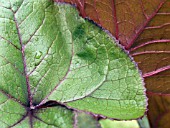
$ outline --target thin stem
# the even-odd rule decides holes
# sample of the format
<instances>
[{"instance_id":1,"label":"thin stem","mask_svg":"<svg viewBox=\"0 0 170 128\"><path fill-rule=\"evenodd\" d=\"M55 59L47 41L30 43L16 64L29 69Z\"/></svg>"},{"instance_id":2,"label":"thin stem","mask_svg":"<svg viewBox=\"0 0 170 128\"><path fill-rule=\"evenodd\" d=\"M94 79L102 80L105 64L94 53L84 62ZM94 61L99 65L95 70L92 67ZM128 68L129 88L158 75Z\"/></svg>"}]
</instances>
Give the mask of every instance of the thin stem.
<instances>
[{"instance_id":1,"label":"thin stem","mask_svg":"<svg viewBox=\"0 0 170 128\"><path fill-rule=\"evenodd\" d=\"M162 68L160 68L154 71L147 73L143 74L143 78L145 78L153 76L161 72L168 70L170 70L170 65Z\"/></svg>"}]
</instances>

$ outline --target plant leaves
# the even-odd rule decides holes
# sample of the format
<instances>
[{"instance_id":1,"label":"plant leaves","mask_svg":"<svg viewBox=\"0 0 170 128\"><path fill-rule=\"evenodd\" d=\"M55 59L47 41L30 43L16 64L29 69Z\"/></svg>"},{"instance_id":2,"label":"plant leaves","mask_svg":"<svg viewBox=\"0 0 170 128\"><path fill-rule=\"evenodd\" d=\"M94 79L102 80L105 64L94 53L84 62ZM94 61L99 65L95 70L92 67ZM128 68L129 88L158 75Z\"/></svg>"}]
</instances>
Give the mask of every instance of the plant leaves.
<instances>
[{"instance_id":1,"label":"plant leaves","mask_svg":"<svg viewBox=\"0 0 170 128\"><path fill-rule=\"evenodd\" d=\"M170 100L169 95L162 95L152 94L148 94L149 100L149 108L151 108L152 112L153 113L149 113L148 116L148 117L150 120L151 127L156 128L154 127L161 128L166 128L170 127L170 123L168 121L170 120L168 120L170 116L170 108L169 103L170 105Z\"/></svg>"},{"instance_id":2,"label":"plant leaves","mask_svg":"<svg viewBox=\"0 0 170 128\"><path fill-rule=\"evenodd\" d=\"M108 119L105 120L100 120L100 125L101 123L102 128L140 128L136 120L128 121L114 121L116 120L112 121Z\"/></svg>"},{"instance_id":3,"label":"plant leaves","mask_svg":"<svg viewBox=\"0 0 170 128\"><path fill-rule=\"evenodd\" d=\"M48 0L37 1L33 0L16 0L7 1L1 0L0 3L0 70L0 90L2 94L1 101L1 106L0 116L6 117L0 120L5 128L10 126L21 127L50 127L73 127L73 115L72 111L77 109L90 112L99 116L104 116L123 120L138 118L144 114L146 107L146 101L144 93L144 89L142 79L136 66L129 56L124 51L121 47L117 45L115 39L111 38L108 34L95 25L79 16L75 8L67 5L57 5Z\"/></svg>"},{"instance_id":4,"label":"plant leaves","mask_svg":"<svg viewBox=\"0 0 170 128\"><path fill-rule=\"evenodd\" d=\"M31 126L35 128L51 127L68 128L72 128L73 126L73 112L65 108L63 108L59 106L58 107L42 109L32 110L26 106L19 102L11 96L10 95L3 92L0 92L0 105L1 109L0 112L0 116L4 118L1 118L0 120L0 124L1 128L13 127L18 128L25 127L23 128L28 128Z\"/></svg>"},{"instance_id":5,"label":"plant leaves","mask_svg":"<svg viewBox=\"0 0 170 128\"><path fill-rule=\"evenodd\" d=\"M144 1L125 1L123 2L119 1L115 1L115 3L106 0L102 2L100 1L93 1L86 0L81 2L74 0L58 0L56 1L70 2L73 4L77 4L80 9L79 2L82 4L87 17L93 20L100 25L111 32L113 36L115 36L120 42L130 53L134 57L135 61L139 64L139 67L142 71L144 76L147 89L152 92L156 93L160 93L169 94L169 71L170 59L169 61L170 46L169 23L170 19L169 15L170 11L169 7L170 3L169 1L161 0L154 0L146 2ZM132 19L132 13L136 12ZM155 84L159 84L159 86L155 88ZM130 9L129 13L126 11ZM114 25L116 26L110 26L110 24ZM107 12L103 11L107 9ZM116 37L116 31L118 34ZM116 20L116 23L113 21Z\"/></svg>"},{"instance_id":6,"label":"plant leaves","mask_svg":"<svg viewBox=\"0 0 170 128\"><path fill-rule=\"evenodd\" d=\"M169 77L170 73L170 59L169 55L170 51L170 6L170 0L148 0L150 1L142 0L136 0L128 1L117 0L113 1L109 0L97 0L99 1L93 0L55 0L62 2L70 2L77 5L78 9L80 10L80 14L84 17L88 17L93 20L104 28L110 31L120 42L130 53L138 64L140 70L142 70L145 81L148 94L148 97L153 94L156 94L162 99L161 95L168 94L169 96L170 88L170 81ZM168 106L167 102L168 96L161 101L157 100L155 95L149 100L149 103L157 105L158 107L155 106L149 107L149 117L153 119L159 115L162 115L165 108L161 107L161 109L156 109L162 106L162 103ZM154 127L157 121L151 121L152 125ZM160 113L155 115L158 111ZM157 103L155 104L155 100Z\"/></svg>"},{"instance_id":7,"label":"plant leaves","mask_svg":"<svg viewBox=\"0 0 170 128\"><path fill-rule=\"evenodd\" d=\"M75 124L76 127L74 128L101 128L101 125L100 124L93 116L86 113L80 112L76 112L76 126Z\"/></svg>"}]
</instances>

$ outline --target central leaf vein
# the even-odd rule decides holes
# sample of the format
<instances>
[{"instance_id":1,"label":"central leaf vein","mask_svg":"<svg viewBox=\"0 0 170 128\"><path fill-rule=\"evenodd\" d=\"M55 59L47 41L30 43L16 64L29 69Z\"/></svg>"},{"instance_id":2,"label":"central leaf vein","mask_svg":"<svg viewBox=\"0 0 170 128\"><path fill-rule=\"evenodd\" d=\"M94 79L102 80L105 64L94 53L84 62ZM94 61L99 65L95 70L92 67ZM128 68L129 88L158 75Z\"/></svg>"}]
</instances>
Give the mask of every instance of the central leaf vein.
<instances>
[{"instance_id":1,"label":"central leaf vein","mask_svg":"<svg viewBox=\"0 0 170 128\"><path fill-rule=\"evenodd\" d=\"M22 39L18 24L15 14L16 12L13 11L11 7L11 11L13 12L14 20L16 27L19 39L19 42L21 46L21 49L22 59L24 67L24 73L26 80L27 90L28 94L29 106L32 107L32 100L30 86L29 77L27 75L27 68L25 54L25 47L22 41Z\"/></svg>"}]
</instances>

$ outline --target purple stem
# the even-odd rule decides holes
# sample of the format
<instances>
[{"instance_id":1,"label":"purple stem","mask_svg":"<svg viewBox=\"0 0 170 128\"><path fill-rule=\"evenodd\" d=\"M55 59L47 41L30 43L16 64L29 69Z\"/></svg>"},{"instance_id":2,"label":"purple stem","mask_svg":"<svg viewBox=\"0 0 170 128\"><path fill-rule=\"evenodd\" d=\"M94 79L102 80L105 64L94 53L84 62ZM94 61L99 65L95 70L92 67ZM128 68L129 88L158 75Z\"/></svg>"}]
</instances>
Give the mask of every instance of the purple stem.
<instances>
[{"instance_id":1,"label":"purple stem","mask_svg":"<svg viewBox=\"0 0 170 128\"><path fill-rule=\"evenodd\" d=\"M162 54L162 53L166 54L170 54L170 51L143 51L145 52L140 52L132 54L130 55L132 56L136 56L146 54Z\"/></svg>"},{"instance_id":2,"label":"purple stem","mask_svg":"<svg viewBox=\"0 0 170 128\"><path fill-rule=\"evenodd\" d=\"M154 18L161 8L166 1L165 0L161 2L155 12L149 17L148 16L148 20L147 18L145 22L143 25L138 31L134 37L133 37L131 41L129 41L127 46L125 46L126 49L130 49L132 45L133 45L135 41L139 36L145 29L145 28L152 19L153 18Z\"/></svg>"},{"instance_id":3,"label":"purple stem","mask_svg":"<svg viewBox=\"0 0 170 128\"><path fill-rule=\"evenodd\" d=\"M166 66L162 68L160 68L154 71L147 73L143 74L143 78L150 77L164 71L169 70L170 70L170 65L168 66Z\"/></svg>"},{"instance_id":4,"label":"purple stem","mask_svg":"<svg viewBox=\"0 0 170 128\"><path fill-rule=\"evenodd\" d=\"M149 41L140 45L130 49L131 53L132 51L136 51L135 50L147 45L157 43L168 43L169 42L170 44L170 39L163 39L161 40L155 40Z\"/></svg>"},{"instance_id":5,"label":"purple stem","mask_svg":"<svg viewBox=\"0 0 170 128\"><path fill-rule=\"evenodd\" d=\"M119 35L119 31L117 19L116 9L114 0L112 0L112 5L113 11L112 9L113 18L115 26L114 30L115 28L115 36L118 41Z\"/></svg>"}]
</instances>

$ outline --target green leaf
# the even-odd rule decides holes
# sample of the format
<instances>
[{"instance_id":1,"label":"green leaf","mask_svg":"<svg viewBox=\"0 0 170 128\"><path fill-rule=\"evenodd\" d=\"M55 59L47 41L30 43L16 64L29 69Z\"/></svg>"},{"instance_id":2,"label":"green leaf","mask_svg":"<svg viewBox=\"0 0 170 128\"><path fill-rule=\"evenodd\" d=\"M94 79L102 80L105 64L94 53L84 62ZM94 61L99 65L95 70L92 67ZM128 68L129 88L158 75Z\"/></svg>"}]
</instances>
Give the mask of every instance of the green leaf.
<instances>
[{"instance_id":1,"label":"green leaf","mask_svg":"<svg viewBox=\"0 0 170 128\"><path fill-rule=\"evenodd\" d=\"M140 128L136 120L128 121L114 121L107 119L105 120L100 120L100 121L102 128Z\"/></svg>"},{"instance_id":2,"label":"green leaf","mask_svg":"<svg viewBox=\"0 0 170 128\"><path fill-rule=\"evenodd\" d=\"M90 112L99 116L105 116L110 118L125 119L125 120L137 118L143 115L146 109L146 101L142 79L136 66L132 60L116 42L112 37L94 24L80 17L76 9L68 5L63 5L55 4L51 1L47 0L12 0L10 1L0 0L0 91L2 96L0 97L1 107L0 116L6 117L0 120L3 128L11 126L20 127L56 127L63 128L68 127L73 127L73 115L72 111L77 109Z\"/></svg>"},{"instance_id":3,"label":"green leaf","mask_svg":"<svg viewBox=\"0 0 170 128\"><path fill-rule=\"evenodd\" d=\"M82 17L87 17L110 32L129 52L131 56L133 56L135 61L142 72L145 84L147 91L147 96L149 99L148 105L149 104L147 113L149 120L150 125L153 127L166 127L170 128L170 123L165 120L169 120L169 116L166 111L170 109L170 103L169 105L170 97L169 98L170 90L170 59L169 55L170 51L170 0L146 0L148 1L140 0L125 0L121 3L120 0L54 0L60 2L65 2L76 5L79 12ZM165 117L161 115L166 115Z\"/></svg>"},{"instance_id":4,"label":"green leaf","mask_svg":"<svg viewBox=\"0 0 170 128\"><path fill-rule=\"evenodd\" d=\"M76 124L74 124L78 127L76 128L101 128L101 126L99 122L92 116L86 113L80 112L76 112L76 117L75 115L76 119Z\"/></svg>"}]
</instances>

